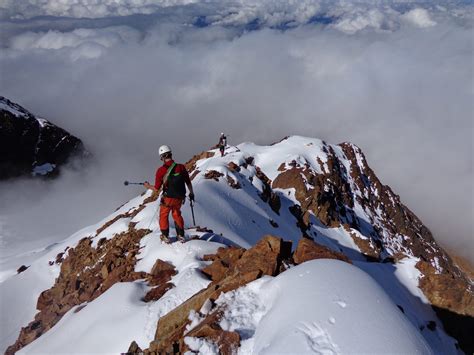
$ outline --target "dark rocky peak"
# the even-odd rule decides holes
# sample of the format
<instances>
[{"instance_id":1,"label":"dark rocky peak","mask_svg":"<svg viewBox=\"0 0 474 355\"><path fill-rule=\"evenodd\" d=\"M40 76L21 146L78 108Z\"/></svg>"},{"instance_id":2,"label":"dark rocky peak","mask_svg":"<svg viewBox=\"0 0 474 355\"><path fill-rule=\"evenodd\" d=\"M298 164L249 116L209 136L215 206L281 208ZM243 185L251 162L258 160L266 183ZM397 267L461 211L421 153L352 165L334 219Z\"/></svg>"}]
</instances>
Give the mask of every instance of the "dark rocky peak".
<instances>
[{"instance_id":1,"label":"dark rocky peak","mask_svg":"<svg viewBox=\"0 0 474 355\"><path fill-rule=\"evenodd\" d=\"M89 155L85 149L81 140L68 132L45 119L36 116L21 106L0 95L0 180L24 175L43 176L54 176L58 174L61 166L74 156L85 157Z\"/></svg>"}]
</instances>

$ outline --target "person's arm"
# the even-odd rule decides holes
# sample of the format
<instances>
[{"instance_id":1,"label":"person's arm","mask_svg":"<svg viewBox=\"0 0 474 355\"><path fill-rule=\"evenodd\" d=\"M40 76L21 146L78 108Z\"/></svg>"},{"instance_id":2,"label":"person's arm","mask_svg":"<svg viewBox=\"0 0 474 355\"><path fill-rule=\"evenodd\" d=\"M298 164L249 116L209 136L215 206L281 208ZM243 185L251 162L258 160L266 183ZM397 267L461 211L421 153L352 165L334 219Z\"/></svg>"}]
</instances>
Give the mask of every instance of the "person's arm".
<instances>
[{"instance_id":1,"label":"person's arm","mask_svg":"<svg viewBox=\"0 0 474 355\"><path fill-rule=\"evenodd\" d=\"M193 202L194 200L194 196L193 187L190 179L189 174L184 166L183 167L183 175L185 183L188 188L189 193L189 197Z\"/></svg>"},{"instance_id":2,"label":"person's arm","mask_svg":"<svg viewBox=\"0 0 474 355\"><path fill-rule=\"evenodd\" d=\"M144 184L144 186L145 188L153 190L153 192L158 192L161 187L163 180L163 175L162 170L163 169L159 168L156 173L155 178L155 183L154 185L148 184L150 183L146 181Z\"/></svg>"},{"instance_id":3,"label":"person's arm","mask_svg":"<svg viewBox=\"0 0 474 355\"><path fill-rule=\"evenodd\" d=\"M150 182L145 181L144 184L143 184L146 189L150 189L154 191L152 192L156 192L159 190L155 188L156 187L150 184L148 183Z\"/></svg>"}]
</instances>

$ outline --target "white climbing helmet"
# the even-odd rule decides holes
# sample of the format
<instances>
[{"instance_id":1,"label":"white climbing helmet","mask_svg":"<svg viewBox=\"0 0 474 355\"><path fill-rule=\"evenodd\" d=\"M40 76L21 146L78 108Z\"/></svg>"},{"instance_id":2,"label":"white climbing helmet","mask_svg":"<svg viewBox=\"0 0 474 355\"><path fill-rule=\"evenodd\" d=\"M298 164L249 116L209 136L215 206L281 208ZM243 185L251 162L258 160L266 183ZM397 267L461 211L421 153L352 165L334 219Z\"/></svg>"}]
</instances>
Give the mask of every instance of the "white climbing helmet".
<instances>
[{"instance_id":1,"label":"white climbing helmet","mask_svg":"<svg viewBox=\"0 0 474 355\"><path fill-rule=\"evenodd\" d=\"M170 147L166 145L163 145L159 147L159 155L161 156L166 153L171 153L171 151Z\"/></svg>"}]
</instances>

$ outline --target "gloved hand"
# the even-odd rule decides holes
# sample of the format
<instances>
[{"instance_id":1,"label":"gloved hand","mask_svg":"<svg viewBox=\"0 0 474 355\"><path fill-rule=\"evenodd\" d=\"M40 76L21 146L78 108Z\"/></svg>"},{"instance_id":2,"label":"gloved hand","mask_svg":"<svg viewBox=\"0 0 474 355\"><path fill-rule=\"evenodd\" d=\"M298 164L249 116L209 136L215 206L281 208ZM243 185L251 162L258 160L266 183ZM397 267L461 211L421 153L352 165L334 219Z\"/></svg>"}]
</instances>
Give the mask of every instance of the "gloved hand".
<instances>
[{"instance_id":1,"label":"gloved hand","mask_svg":"<svg viewBox=\"0 0 474 355\"><path fill-rule=\"evenodd\" d=\"M189 199L194 202L195 197L193 192L190 192L189 195Z\"/></svg>"}]
</instances>

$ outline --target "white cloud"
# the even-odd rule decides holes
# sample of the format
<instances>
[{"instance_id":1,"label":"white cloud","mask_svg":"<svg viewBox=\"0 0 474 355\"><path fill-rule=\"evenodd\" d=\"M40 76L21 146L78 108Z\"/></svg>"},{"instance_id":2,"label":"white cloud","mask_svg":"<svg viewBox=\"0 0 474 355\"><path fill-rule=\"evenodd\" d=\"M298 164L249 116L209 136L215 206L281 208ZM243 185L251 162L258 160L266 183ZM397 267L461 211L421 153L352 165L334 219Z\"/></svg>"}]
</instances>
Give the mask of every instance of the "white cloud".
<instances>
[{"instance_id":1,"label":"white cloud","mask_svg":"<svg viewBox=\"0 0 474 355\"><path fill-rule=\"evenodd\" d=\"M245 33L240 28L213 26L200 29L168 21L142 31L123 26L62 31L46 30L22 33L14 27L0 55L2 72L1 89L3 94L80 136L95 153L101 165L99 170L89 172L78 197L70 187L78 177L63 180L64 189L47 197L45 204L64 203L63 190L70 191L74 203L68 223L74 223L73 215L79 211L93 223L98 213L106 214L120 199L128 197L129 192L120 191L120 181L126 179L151 179L157 162L156 149L161 143L169 143L181 161L216 143L216 136L222 131L229 132L232 144L250 140L260 143L269 143L289 134L310 135L335 143L348 140L360 145L377 174L398 193L406 203L433 231L436 238L464 253L472 248L473 214L472 95L472 19L466 15L471 10L463 8L457 10L464 21L459 22L451 16L454 10L429 10L430 18L438 24L422 30L400 19L406 11L364 6L365 13L357 3L350 6L336 6L323 12L339 19L330 26L305 26L286 32L267 29ZM243 23L263 13L267 2L252 11L248 1L244 1ZM31 221L47 218L47 208L33 209ZM352 19L347 23L350 36L334 27L345 19ZM233 14L208 10L217 22ZM300 5L304 22L313 10ZM96 201L93 206L84 206L85 197ZM23 202L12 203L11 209L21 208ZM266 18L276 18L276 11L271 11ZM321 4L318 14L328 5Z\"/></svg>"},{"instance_id":2,"label":"white cloud","mask_svg":"<svg viewBox=\"0 0 474 355\"><path fill-rule=\"evenodd\" d=\"M8 54L13 55L17 52L22 52L36 50L45 50L62 51L73 60L77 60L83 58L96 58L105 53L107 49L113 47L127 43L137 42L140 37L139 32L129 27L111 27L103 29L77 29L66 33L53 30L46 32L25 32L10 39L10 47L12 51Z\"/></svg>"},{"instance_id":3,"label":"white cloud","mask_svg":"<svg viewBox=\"0 0 474 355\"><path fill-rule=\"evenodd\" d=\"M12 18L29 18L37 16L53 16L83 18L96 18L112 16L126 16L136 14L150 14L164 7L190 4L197 1L189 0L122 0L118 1L114 0L36 0L4 0L0 7L5 15Z\"/></svg>"},{"instance_id":4,"label":"white cloud","mask_svg":"<svg viewBox=\"0 0 474 355\"><path fill-rule=\"evenodd\" d=\"M242 0L236 1L182 0L77 0L4 0L0 6L0 18L9 19L29 19L40 16L66 17L81 19L90 18L128 17L139 14L172 18L174 22L178 21L193 22L199 17L206 24L230 26L271 27L290 27L313 22L335 22L337 28L348 33L352 33L369 28L381 30L396 30L401 22L408 22L421 27L434 26L437 22L432 16L444 19L455 18L462 21L473 20L473 7L468 4L460 7L457 1L443 2L441 6L433 2L421 1L374 0L376 1L312 0L289 1L285 0Z\"/></svg>"},{"instance_id":5,"label":"white cloud","mask_svg":"<svg viewBox=\"0 0 474 355\"><path fill-rule=\"evenodd\" d=\"M427 10L420 8L415 8L404 14L402 17L407 21L418 27L422 28L431 27L436 25L436 22L432 20Z\"/></svg>"},{"instance_id":6,"label":"white cloud","mask_svg":"<svg viewBox=\"0 0 474 355\"><path fill-rule=\"evenodd\" d=\"M377 29L381 29L385 19L385 17L383 13L377 9L373 9L365 13L360 13L354 14L351 18L347 17L336 23L334 27L346 33L353 34L361 30L368 28Z\"/></svg>"}]
</instances>

